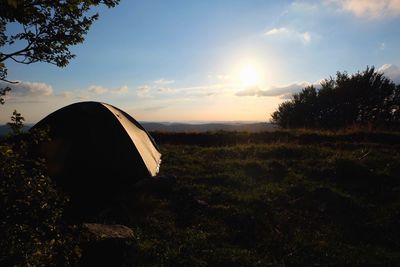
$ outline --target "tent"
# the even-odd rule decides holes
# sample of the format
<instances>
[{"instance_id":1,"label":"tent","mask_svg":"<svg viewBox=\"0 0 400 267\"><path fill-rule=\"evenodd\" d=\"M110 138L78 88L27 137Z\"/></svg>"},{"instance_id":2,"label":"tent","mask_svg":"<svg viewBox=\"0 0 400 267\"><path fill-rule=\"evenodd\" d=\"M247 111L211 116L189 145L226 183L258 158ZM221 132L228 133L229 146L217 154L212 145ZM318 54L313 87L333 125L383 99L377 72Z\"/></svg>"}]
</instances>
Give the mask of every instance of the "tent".
<instances>
[{"instance_id":1,"label":"tent","mask_svg":"<svg viewBox=\"0 0 400 267\"><path fill-rule=\"evenodd\" d=\"M102 202L107 201L124 189L142 179L154 176L158 173L161 160L161 154L155 142L146 130L135 120L125 112L111 105L98 102L80 102L62 108L52 113L34 125L32 129L49 129L50 140L39 145L38 151L46 160L49 172L59 186L71 197L71 201L79 203L79 205L90 204L98 205Z\"/></svg>"}]
</instances>

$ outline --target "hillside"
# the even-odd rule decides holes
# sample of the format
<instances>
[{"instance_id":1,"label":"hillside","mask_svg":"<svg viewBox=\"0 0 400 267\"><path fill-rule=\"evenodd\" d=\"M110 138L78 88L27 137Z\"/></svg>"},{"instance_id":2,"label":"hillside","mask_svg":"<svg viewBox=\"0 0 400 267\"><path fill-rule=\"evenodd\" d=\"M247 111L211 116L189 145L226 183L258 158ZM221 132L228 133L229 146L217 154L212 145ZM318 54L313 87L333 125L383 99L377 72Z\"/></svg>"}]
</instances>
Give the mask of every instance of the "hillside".
<instances>
[{"instance_id":1,"label":"hillside","mask_svg":"<svg viewBox=\"0 0 400 267\"><path fill-rule=\"evenodd\" d=\"M104 213L95 220L101 222L122 223L132 228L136 236L136 243L130 245L127 261L139 266L399 266L400 262L400 179L400 133L346 132L336 133L276 131L252 134L220 132L216 133L159 133L153 134L163 153L161 173L176 176L176 184L173 188L153 187L138 191L128 190L119 205L120 215Z\"/></svg>"},{"instance_id":2,"label":"hillside","mask_svg":"<svg viewBox=\"0 0 400 267\"><path fill-rule=\"evenodd\" d=\"M275 127L271 124L263 122L255 123L242 123L244 122L230 123L227 122L223 123L167 123L145 122L140 122L148 131L169 132L185 132L190 133L197 132L220 131L228 131L251 132L260 132L269 130L273 130Z\"/></svg>"},{"instance_id":3,"label":"hillside","mask_svg":"<svg viewBox=\"0 0 400 267\"><path fill-rule=\"evenodd\" d=\"M10 127L6 125L0 125L0 137L4 136L11 132ZM28 124L24 126L23 131L28 131L32 125L33 124Z\"/></svg>"},{"instance_id":4,"label":"hillside","mask_svg":"<svg viewBox=\"0 0 400 267\"><path fill-rule=\"evenodd\" d=\"M250 132L259 132L271 130L275 129L274 125L267 123L252 123L240 122L232 123L228 122L224 123L177 123L173 122L169 123L157 122L140 122L143 127L148 131L157 132L183 132L188 133L216 131L227 131ZM5 135L10 132L10 128L6 125L0 125L0 137ZM34 125L32 124L27 124L24 128L24 130L27 130Z\"/></svg>"}]
</instances>

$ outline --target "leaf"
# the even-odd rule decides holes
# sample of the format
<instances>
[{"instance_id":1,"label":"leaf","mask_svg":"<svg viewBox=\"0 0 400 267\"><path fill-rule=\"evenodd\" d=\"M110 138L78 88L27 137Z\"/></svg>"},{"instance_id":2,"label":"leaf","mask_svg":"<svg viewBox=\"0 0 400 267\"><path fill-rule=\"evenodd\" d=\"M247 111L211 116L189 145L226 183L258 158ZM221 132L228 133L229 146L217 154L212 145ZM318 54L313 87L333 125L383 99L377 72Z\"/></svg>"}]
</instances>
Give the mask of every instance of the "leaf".
<instances>
[{"instance_id":1,"label":"leaf","mask_svg":"<svg viewBox=\"0 0 400 267\"><path fill-rule=\"evenodd\" d=\"M7 0L8 5L14 8L17 8L18 6L18 1L16 0Z\"/></svg>"}]
</instances>

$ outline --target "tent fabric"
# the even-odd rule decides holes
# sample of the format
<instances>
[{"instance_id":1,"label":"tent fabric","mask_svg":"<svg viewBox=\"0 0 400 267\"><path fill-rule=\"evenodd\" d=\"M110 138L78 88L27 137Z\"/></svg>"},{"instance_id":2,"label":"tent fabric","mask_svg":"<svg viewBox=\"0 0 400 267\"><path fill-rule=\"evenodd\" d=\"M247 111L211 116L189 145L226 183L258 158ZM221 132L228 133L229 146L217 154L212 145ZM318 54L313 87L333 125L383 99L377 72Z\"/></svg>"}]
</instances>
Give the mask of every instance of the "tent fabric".
<instances>
[{"instance_id":1,"label":"tent fabric","mask_svg":"<svg viewBox=\"0 0 400 267\"><path fill-rule=\"evenodd\" d=\"M109 196L116 194L127 186L131 185L144 178L155 176L158 172L161 161L161 153L153 139L143 127L127 113L111 105L98 102L79 102L62 108L52 113L34 125L31 129L49 129L50 142L40 144L37 152L46 159L49 173L64 190L74 199L80 203L91 201L97 203L99 199L104 200Z\"/></svg>"},{"instance_id":2,"label":"tent fabric","mask_svg":"<svg viewBox=\"0 0 400 267\"><path fill-rule=\"evenodd\" d=\"M131 139L133 143L136 147L142 158L147 168L152 176L154 176L158 173L161 159L161 155L158 149L153 140L142 126L130 116L126 113L108 104L102 103L106 108L116 116L123 127Z\"/></svg>"}]
</instances>

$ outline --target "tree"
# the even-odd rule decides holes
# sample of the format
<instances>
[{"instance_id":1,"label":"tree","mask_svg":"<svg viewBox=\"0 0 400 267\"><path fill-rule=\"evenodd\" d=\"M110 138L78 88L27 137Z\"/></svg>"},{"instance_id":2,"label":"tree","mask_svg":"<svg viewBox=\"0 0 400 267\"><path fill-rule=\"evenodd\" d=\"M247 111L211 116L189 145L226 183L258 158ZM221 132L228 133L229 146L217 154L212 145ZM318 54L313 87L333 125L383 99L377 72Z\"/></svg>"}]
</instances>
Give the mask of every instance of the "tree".
<instances>
[{"instance_id":1,"label":"tree","mask_svg":"<svg viewBox=\"0 0 400 267\"><path fill-rule=\"evenodd\" d=\"M75 55L70 52L69 47L80 43L84 41L84 37L92 24L98 17L98 13L92 14L91 9L103 3L106 7L113 7L119 3L119 0L75 0L71 1L65 0L54 1L42 0L0 0L0 48L2 48L2 52L0 52L0 81L7 82L11 82L7 78L7 69L5 62L8 60L23 64L29 64L37 62L46 62L61 67L66 66ZM13 32L7 31L7 27L11 24L17 24L21 26L20 32ZM11 89L7 86L0 89L0 103L4 102L4 94Z\"/></svg>"},{"instance_id":2,"label":"tree","mask_svg":"<svg viewBox=\"0 0 400 267\"><path fill-rule=\"evenodd\" d=\"M61 193L52 179L48 176L45 161L37 157L36 148L37 144L46 140L46 133L39 131L22 132L24 118L15 110L8 125L12 128L14 134L6 138L0 138L0 266L76 266L80 256L77 234L72 228L64 223L63 210L68 200L67 196ZM99 17L91 12L91 8L103 4L109 7L114 7L120 0L0 0L0 104L4 104L4 96L11 88L3 85L14 82L7 80L7 72L6 61L12 61L23 64L29 64L37 62L46 62L63 68L74 56L69 50L70 46L83 42L85 35L94 21ZM21 26L21 32L8 31L7 26L12 24Z\"/></svg>"},{"instance_id":3,"label":"tree","mask_svg":"<svg viewBox=\"0 0 400 267\"><path fill-rule=\"evenodd\" d=\"M11 118L11 122L7 123L7 124L11 129L14 135L15 134L20 134L22 130L24 125L23 126L23 121L25 121L24 117L18 112L15 109Z\"/></svg>"},{"instance_id":4,"label":"tree","mask_svg":"<svg viewBox=\"0 0 400 267\"><path fill-rule=\"evenodd\" d=\"M361 125L371 125L377 127L396 127L400 126L400 85L396 85L381 73L375 71L374 67L371 68L367 67L365 71L356 73L350 76L347 72L337 72L336 78L325 79L321 84L321 88L317 90L313 86L304 88L300 93L294 94L292 100L282 103L272 115L272 122L284 128L318 128L333 129L350 126L354 124Z\"/></svg>"}]
</instances>

